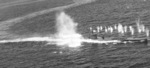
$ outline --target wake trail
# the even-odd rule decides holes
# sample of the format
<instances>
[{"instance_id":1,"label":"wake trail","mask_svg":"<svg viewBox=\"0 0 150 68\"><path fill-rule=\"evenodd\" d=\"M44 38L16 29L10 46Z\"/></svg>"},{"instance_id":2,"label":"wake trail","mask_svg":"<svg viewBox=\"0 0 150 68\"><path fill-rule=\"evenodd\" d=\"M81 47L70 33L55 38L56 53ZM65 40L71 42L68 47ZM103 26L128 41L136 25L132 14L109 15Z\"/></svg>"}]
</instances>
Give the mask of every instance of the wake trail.
<instances>
[{"instance_id":1,"label":"wake trail","mask_svg":"<svg viewBox=\"0 0 150 68\"><path fill-rule=\"evenodd\" d=\"M33 3L41 1L45 1L43 0L37 0L29 2L29 0L22 0L20 1L15 1L13 2L0 4L1 8L0 6L0 9L6 8L11 6L20 5Z\"/></svg>"},{"instance_id":2,"label":"wake trail","mask_svg":"<svg viewBox=\"0 0 150 68\"><path fill-rule=\"evenodd\" d=\"M12 23L15 24L13 23L18 23L23 21L27 19L30 19L41 15L54 11L55 11L59 10L57 11L61 10L74 7L84 4L86 3L73 3L73 4L62 6L48 9L35 12L31 13L21 17L19 17L12 19L4 21L1 21L0 24L1 22L0 26L3 25L1 26L6 25L7 25L8 28ZM10 25L9 26L9 24L10 24Z\"/></svg>"},{"instance_id":3,"label":"wake trail","mask_svg":"<svg viewBox=\"0 0 150 68\"><path fill-rule=\"evenodd\" d=\"M18 42L48 42L50 44L57 44L57 42L65 42L65 40L64 39L60 39L49 37L32 37L30 38L25 38L23 39L19 38L21 39L7 40L1 40L0 43L8 43L13 42L11 43ZM122 41L116 40L100 40L86 39L81 39L79 40L80 39L74 41L79 41L83 43L95 43L99 44L108 43L118 43Z\"/></svg>"}]
</instances>

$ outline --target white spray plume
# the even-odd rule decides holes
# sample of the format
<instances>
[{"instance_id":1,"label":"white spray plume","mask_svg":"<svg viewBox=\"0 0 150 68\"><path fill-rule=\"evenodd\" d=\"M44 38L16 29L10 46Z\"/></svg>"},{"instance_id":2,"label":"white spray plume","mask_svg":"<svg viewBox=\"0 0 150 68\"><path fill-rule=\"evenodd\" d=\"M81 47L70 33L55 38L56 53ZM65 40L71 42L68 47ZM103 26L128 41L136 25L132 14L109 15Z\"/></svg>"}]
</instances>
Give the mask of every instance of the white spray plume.
<instances>
[{"instance_id":1,"label":"white spray plume","mask_svg":"<svg viewBox=\"0 0 150 68\"><path fill-rule=\"evenodd\" d=\"M149 37L149 30L150 29L146 28L146 36Z\"/></svg>"},{"instance_id":2,"label":"white spray plume","mask_svg":"<svg viewBox=\"0 0 150 68\"><path fill-rule=\"evenodd\" d=\"M98 26L96 27L98 34L100 31L100 27Z\"/></svg>"},{"instance_id":3,"label":"white spray plume","mask_svg":"<svg viewBox=\"0 0 150 68\"><path fill-rule=\"evenodd\" d=\"M129 26L129 28L132 36L133 34L134 36L134 28L131 26Z\"/></svg>"},{"instance_id":4,"label":"white spray plume","mask_svg":"<svg viewBox=\"0 0 150 68\"><path fill-rule=\"evenodd\" d=\"M118 32L124 34L123 25L119 23L118 26Z\"/></svg>"},{"instance_id":5,"label":"white spray plume","mask_svg":"<svg viewBox=\"0 0 150 68\"><path fill-rule=\"evenodd\" d=\"M124 31L126 34L128 27L127 26L124 26Z\"/></svg>"},{"instance_id":6,"label":"white spray plume","mask_svg":"<svg viewBox=\"0 0 150 68\"><path fill-rule=\"evenodd\" d=\"M57 37L58 38L64 40L62 41L58 41L57 44L60 45L66 45L70 47L76 47L81 45L81 41L80 40L82 39L82 35L78 33L77 34L76 28L77 30L77 25L79 25L75 22L74 21L69 15L65 14L65 12L62 12L57 15L57 20L56 18L57 24L56 23L57 28L57 32L58 31L56 35Z\"/></svg>"},{"instance_id":7,"label":"white spray plume","mask_svg":"<svg viewBox=\"0 0 150 68\"><path fill-rule=\"evenodd\" d=\"M112 34L113 30L113 29L114 28L110 27L110 31Z\"/></svg>"},{"instance_id":8,"label":"white spray plume","mask_svg":"<svg viewBox=\"0 0 150 68\"><path fill-rule=\"evenodd\" d=\"M142 25L140 20L139 18L136 22L136 26L137 26L138 33L141 33L142 32L141 25Z\"/></svg>"},{"instance_id":9,"label":"white spray plume","mask_svg":"<svg viewBox=\"0 0 150 68\"><path fill-rule=\"evenodd\" d=\"M100 28L101 32L103 29L103 27L101 25Z\"/></svg>"},{"instance_id":10,"label":"white spray plume","mask_svg":"<svg viewBox=\"0 0 150 68\"><path fill-rule=\"evenodd\" d=\"M91 27L89 27L89 28L92 33L93 28Z\"/></svg>"}]
</instances>

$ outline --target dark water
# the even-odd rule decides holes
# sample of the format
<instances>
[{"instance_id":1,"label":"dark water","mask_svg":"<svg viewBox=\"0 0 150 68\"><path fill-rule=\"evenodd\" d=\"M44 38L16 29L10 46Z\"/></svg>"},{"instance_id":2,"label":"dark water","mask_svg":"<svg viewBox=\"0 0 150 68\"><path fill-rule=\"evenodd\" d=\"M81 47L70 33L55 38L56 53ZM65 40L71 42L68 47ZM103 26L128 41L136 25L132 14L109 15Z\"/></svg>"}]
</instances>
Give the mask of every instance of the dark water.
<instances>
[{"instance_id":1,"label":"dark water","mask_svg":"<svg viewBox=\"0 0 150 68\"><path fill-rule=\"evenodd\" d=\"M150 52L149 54L150 49L149 45L143 44L144 43L125 44L112 45L112 44L107 45L103 44L99 45L93 44L85 44L85 46L81 47L80 50L64 49L58 47L54 45L46 45L46 42L23 42L21 43L13 43L1 44L0 49L0 68L145 68L143 67L148 68L150 67ZM53 53L56 52L58 53Z\"/></svg>"}]
</instances>

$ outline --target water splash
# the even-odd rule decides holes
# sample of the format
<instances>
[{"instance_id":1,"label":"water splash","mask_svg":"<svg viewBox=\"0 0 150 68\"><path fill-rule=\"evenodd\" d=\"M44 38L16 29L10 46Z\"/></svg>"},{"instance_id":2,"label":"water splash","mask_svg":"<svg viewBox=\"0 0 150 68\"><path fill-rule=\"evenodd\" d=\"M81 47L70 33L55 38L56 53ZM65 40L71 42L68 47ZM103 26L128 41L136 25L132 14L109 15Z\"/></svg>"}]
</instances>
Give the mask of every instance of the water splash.
<instances>
[{"instance_id":1,"label":"water splash","mask_svg":"<svg viewBox=\"0 0 150 68\"><path fill-rule=\"evenodd\" d=\"M56 24L57 28L57 32L58 31L56 35L58 39L61 39L65 41L57 41L57 45L68 45L70 47L76 47L81 45L81 40L79 40L83 38L81 34L77 33L76 29L77 31L77 25L79 25L75 22L74 21L69 15L65 14L65 12L62 12L57 15L57 20L56 18L57 22L57 26Z\"/></svg>"}]
</instances>

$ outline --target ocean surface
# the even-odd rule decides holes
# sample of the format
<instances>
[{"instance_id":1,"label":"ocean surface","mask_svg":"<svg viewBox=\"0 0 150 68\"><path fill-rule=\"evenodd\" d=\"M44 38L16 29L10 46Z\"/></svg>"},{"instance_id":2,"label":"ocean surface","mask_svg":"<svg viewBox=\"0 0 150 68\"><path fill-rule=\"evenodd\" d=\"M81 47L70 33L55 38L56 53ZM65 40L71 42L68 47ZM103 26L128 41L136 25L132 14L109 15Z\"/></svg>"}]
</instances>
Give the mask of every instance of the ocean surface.
<instances>
[{"instance_id":1,"label":"ocean surface","mask_svg":"<svg viewBox=\"0 0 150 68\"><path fill-rule=\"evenodd\" d=\"M150 45L148 44L140 43L122 44L107 44L109 45L103 44L87 44L87 43L83 46L79 48L73 48L75 49L67 48L61 48L55 45L47 45L46 42L22 42L18 43L10 43L0 44L0 68L149 68L150 66Z\"/></svg>"},{"instance_id":2,"label":"ocean surface","mask_svg":"<svg viewBox=\"0 0 150 68\"><path fill-rule=\"evenodd\" d=\"M62 48L55 45L50 45L45 42L21 42L17 43L10 43L0 44L0 68L150 68L150 44L141 43L121 44L89 44L85 43L83 47L77 48ZM150 22L150 1L148 0L98 0L98 1L90 3L72 7L65 10L64 11L74 19L74 21L78 23L78 32L82 34L86 37L88 37L89 30L88 29L89 27L104 26L111 26L115 24L122 23L120 24L126 25L135 26L135 22L139 19L141 20L142 24L146 25L147 29L148 28L150 27L149 20ZM31 37L37 35L43 36L48 35L54 34L56 32L55 27L55 23L56 13L59 11L54 11L47 13L22 21L18 21L15 24L16 20L13 18L19 18L23 16L25 16L31 13L49 9L52 8L59 7L73 3L73 1L67 0L43 0L45 1L41 1L30 3L23 4L17 3L18 4L11 3L13 4L7 6L3 5L6 8L1 8L0 15L1 24L0 25L0 39L4 39L25 37ZM12 22L10 23L2 22L11 20L12 18ZM117 35L113 35L114 38L114 36L119 36Z\"/></svg>"}]
</instances>

